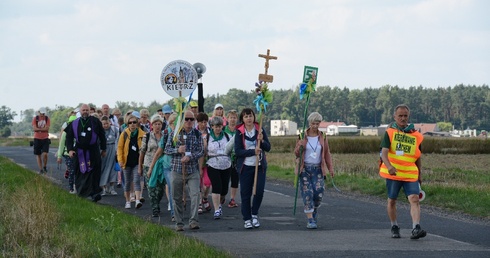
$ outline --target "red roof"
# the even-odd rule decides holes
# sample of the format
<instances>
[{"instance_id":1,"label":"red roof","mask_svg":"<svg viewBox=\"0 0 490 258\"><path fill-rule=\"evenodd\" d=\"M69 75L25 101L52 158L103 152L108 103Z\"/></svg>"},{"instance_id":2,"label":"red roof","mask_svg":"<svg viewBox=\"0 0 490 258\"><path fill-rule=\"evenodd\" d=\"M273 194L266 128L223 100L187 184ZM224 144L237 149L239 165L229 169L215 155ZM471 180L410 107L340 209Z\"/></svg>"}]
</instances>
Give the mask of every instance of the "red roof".
<instances>
[{"instance_id":1,"label":"red roof","mask_svg":"<svg viewBox=\"0 0 490 258\"><path fill-rule=\"evenodd\" d=\"M319 128L326 128L331 125L341 126L345 126L346 124L343 122L334 122L332 121L328 122L322 121L319 126Z\"/></svg>"},{"instance_id":2,"label":"red roof","mask_svg":"<svg viewBox=\"0 0 490 258\"><path fill-rule=\"evenodd\" d=\"M414 124L415 129L419 131L422 135L423 134L427 132L435 132L439 131L439 130L436 123L417 123L419 124Z\"/></svg>"}]
</instances>

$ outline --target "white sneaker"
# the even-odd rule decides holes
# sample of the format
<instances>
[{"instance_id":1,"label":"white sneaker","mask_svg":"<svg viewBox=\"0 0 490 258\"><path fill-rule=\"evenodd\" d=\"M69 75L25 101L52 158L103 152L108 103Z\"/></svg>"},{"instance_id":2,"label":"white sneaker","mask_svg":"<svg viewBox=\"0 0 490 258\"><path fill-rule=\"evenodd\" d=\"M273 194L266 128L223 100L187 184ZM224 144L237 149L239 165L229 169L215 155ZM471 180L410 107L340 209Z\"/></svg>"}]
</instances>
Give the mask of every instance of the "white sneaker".
<instances>
[{"instance_id":1,"label":"white sneaker","mask_svg":"<svg viewBox=\"0 0 490 258\"><path fill-rule=\"evenodd\" d=\"M131 202L126 202L125 207L127 209L131 209Z\"/></svg>"},{"instance_id":2,"label":"white sneaker","mask_svg":"<svg viewBox=\"0 0 490 258\"><path fill-rule=\"evenodd\" d=\"M105 188L102 192L101 196L106 196L107 194Z\"/></svg>"},{"instance_id":3,"label":"white sneaker","mask_svg":"<svg viewBox=\"0 0 490 258\"><path fill-rule=\"evenodd\" d=\"M252 215L252 223L253 227L257 228L260 227L260 223L258 219L258 216L256 215Z\"/></svg>"},{"instance_id":4,"label":"white sneaker","mask_svg":"<svg viewBox=\"0 0 490 258\"><path fill-rule=\"evenodd\" d=\"M113 195L118 195L114 188L114 186L110 186L110 194Z\"/></svg>"},{"instance_id":5,"label":"white sneaker","mask_svg":"<svg viewBox=\"0 0 490 258\"><path fill-rule=\"evenodd\" d=\"M247 229L252 229L253 227L251 220L246 220L244 223L244 228Z\"/></svg>"},{"instance_id":6,"label":"white sneaker","mask_svg":"<svg viewBox=\"0 0 490 258\"><path fill-rule=\"evenodd\" d=\"M141 208L143 204L142 203L141 201L137 200L136 201L136 207L135 205L136 209L137 209Z\"/></svg>"},{"instance_id":7,"label":"white sneaker","mask_svg":"<svg viewBox=\"0 0 490 258\"><path fill-rule=\"evenodd\" d=\"M71 194L76 194L77 193L75 189L71 190L68 192Z\"/></svg>"}]
</instances>

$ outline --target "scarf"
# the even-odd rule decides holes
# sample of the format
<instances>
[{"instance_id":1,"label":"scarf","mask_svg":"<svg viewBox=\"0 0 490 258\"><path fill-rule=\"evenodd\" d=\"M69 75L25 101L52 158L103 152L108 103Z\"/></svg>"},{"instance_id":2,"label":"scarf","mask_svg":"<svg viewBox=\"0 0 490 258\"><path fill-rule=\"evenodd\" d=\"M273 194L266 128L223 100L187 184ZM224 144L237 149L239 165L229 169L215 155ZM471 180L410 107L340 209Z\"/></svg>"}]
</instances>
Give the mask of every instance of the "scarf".
<instances>
[{"instance_id":1,"label":"scarf","mask_svg":"<svg viewBox=\"0 0 490 258\"><path fill-rule=\"evenodd\" d=\"M400 128L395 121L394 123L392 123L390 127L394 129L396 129L405 133L412 133L416 131L413 124L409 124L408 126L404 128Z\"/></svg>"}]
</instances>

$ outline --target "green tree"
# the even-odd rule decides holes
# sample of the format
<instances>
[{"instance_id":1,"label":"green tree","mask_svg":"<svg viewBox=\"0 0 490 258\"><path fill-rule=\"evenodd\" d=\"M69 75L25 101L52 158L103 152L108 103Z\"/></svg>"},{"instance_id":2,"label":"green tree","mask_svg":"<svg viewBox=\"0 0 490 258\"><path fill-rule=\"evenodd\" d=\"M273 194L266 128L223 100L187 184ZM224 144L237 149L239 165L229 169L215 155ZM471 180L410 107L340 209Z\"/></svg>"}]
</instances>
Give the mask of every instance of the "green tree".
<instances>
[{"instance_id":1,"label":"green tree","mask_svg":"<svg viewBox=\"0 0 490 258\"><path fill-rule=\"evenodd\" d=\"M13 124L12 123L13 118L17 115L16 113L11 111L11 109L4 105L3 104L0 108L0 134L2 137L6 137L10 136L11 132L10 128L8 127Z\"/></svg>"},{"instance_id":2,"label":"green tree","mask_svg":"<svg viewBox=\"0 0 490 258\"><path fill-rule=\"evenodd\" d=\"M447 132L451 131L453 126L452 123L448 122L437 122L437 127L441 130L439 131Z\"/></svg>"}]
</instances>

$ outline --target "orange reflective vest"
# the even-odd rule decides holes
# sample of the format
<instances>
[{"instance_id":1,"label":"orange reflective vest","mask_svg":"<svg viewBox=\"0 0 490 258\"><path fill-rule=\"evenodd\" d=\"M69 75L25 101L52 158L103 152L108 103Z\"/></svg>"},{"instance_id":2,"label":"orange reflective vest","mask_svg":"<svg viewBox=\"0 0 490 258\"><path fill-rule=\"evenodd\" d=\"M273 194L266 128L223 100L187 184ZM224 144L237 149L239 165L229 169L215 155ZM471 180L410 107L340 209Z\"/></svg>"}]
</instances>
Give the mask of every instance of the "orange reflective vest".
<instances>
[{"instance_id":1,"label":"orange reflective vest","mask_svg":"<svg viewBox=\"0 0 490 258\"><path fill-rule=\"evenodd\" d=\"M411 133L406 133L393 128L388 128L387 131L390 141L390 146L388 154L388 158L392 166L397 169L396 175L389 175L388 169L384 163L381 164L379 172L381 177L394 180L403 181L414 182L418 180L419 173L418 168L415 163L421 156L420 145L423 140L423 136L418 131Z\"/></svg>"}]
</instances>

